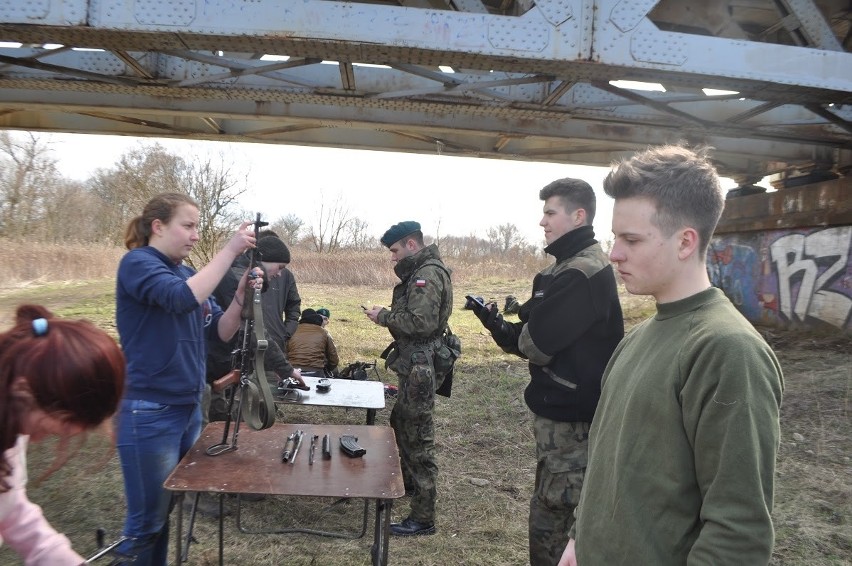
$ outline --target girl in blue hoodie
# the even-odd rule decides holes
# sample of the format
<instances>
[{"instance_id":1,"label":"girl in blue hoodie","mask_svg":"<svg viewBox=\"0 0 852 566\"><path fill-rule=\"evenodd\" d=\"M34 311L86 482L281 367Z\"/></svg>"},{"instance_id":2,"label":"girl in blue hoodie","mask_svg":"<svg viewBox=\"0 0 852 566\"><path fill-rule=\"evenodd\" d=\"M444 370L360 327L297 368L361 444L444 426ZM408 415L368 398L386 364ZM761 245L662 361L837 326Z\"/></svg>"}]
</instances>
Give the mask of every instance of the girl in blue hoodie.
<instances>
[{"instance_id":1,"label":"girl in blue hoodie","mask_svg":"<svg viewBox=\"0 0 852 566\"><path fill-rule=\"evenodd\" d=\"M199 207L193 199L181 193L162 193L151 199L141 214L131 221L126 229L125 244L130 251L122 258L118 269L116 295L116 322L127 363L126 387L119 411L117 444L122 466L128 510L123 534L131 539L119 551L136 558L135 565L163 565L167 564L168 524L171 496L163 487L164 481L201 434L200 401L205 382L206 343L208 339L227 341L236 333L240 323L240 303L234 300L224 312L210 296L236 257L256 244L249 222L244 222L220 252L198 272L183 263L199 239ZM236 296L242 297L247 278L243 275Z\"/></svg>"}]
</instances>

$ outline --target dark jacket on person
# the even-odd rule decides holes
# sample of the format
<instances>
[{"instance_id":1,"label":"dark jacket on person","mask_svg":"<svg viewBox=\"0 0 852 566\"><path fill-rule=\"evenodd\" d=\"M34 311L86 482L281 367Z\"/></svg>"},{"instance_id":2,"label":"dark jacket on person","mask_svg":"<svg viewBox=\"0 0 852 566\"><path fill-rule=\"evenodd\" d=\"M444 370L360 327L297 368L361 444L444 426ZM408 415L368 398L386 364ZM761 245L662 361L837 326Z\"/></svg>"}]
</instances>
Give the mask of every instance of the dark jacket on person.
<instances>
[{"instance_id":1,"label":"dark jacket on person","mask_svg":"<svg viewBox=\"0 0 852 566\"><path fill-rule=\"evenodd\" d=\"M243 335L241 323L241 329L231 341L224 343L220 341L209 345L207 364L207 381L211 382L221 377L232 369L232 352L241 346L240 341ZM227 309L234 297L240 280L248 266L248 259L244 255L239 257L233 262L232 266L214 290L213 296L218 304ZM274 340L270 340L264 356L264 369L275 372L281 378L289 377L293 368L280 346ZM264 308L264 318L265 328L268 334L270 327ZM263 307L268 290L262 294L261 301Z\"/></svg>"},{"instance_id":2,"label":"dark jacket on person","mask_svg":"<svg viewBox=\"0 0 852 566\"><path fill-rule=\"evenodd\" d=\"M277 277L269 279L268 290L263 296L262 304L268 337L277 343L282 350L286 350L286 343L292 335L296 331L301 312L301 300L294 276L289 269L282 269Z\"/></svg>"},{"instance_id":3,"label":"dark jacket on person","mask_svg":"<svg viewBox=\"0 0 852 566\"><path fill-rule=\"evenodd\" d=\"M528 359L531 379L524 393L525 400L532 413L559 422L591 422L600 396L601 377L608 361L624 334L622 313L613 269L607 257L596 240L591 226L583 226L564 235L545 248L545 252L556 257L556 262L539 273L534 279L531 298L520 307L518 323L504 322L502 332L493 333L495 342L505 351Z\"/></svg>"}]
</instances>

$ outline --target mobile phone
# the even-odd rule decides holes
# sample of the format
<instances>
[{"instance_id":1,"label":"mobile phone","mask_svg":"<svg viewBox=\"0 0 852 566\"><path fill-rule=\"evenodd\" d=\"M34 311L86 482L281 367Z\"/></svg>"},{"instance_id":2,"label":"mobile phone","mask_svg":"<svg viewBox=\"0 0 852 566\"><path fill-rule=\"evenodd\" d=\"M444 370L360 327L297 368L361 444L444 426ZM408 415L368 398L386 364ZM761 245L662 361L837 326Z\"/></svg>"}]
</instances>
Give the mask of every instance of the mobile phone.
<instances>
[{"instance_id":1,"label":"mobile phone","mask_svg":"<svg viewBox=\"0 0 852 566\"><path fill-rule=\"evenodd\" d=\"M480 308L478 310L482 308L485 308L486 306L484 302L481 298L472 296L473 295L466 295L466 299Z\"/></svg>"}]
</instances>

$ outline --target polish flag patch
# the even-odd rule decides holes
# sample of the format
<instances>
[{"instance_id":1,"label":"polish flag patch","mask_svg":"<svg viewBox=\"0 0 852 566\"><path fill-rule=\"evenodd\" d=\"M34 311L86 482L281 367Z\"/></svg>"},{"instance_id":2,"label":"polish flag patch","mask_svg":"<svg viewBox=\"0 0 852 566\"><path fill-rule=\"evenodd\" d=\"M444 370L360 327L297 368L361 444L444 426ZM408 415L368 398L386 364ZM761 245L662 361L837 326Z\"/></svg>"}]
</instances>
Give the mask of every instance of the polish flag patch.
<instances>
[{"instance_id":1,"label":"polish flag patch","mask_svg":"<svg viewBox=\"0 0 852 566\"><path fill-rule=\"evenodd\" d=\"M426 285L426 280L424 279L416 279L415 284L416 287L425 287Z\"/></svg>"}]
</instances>

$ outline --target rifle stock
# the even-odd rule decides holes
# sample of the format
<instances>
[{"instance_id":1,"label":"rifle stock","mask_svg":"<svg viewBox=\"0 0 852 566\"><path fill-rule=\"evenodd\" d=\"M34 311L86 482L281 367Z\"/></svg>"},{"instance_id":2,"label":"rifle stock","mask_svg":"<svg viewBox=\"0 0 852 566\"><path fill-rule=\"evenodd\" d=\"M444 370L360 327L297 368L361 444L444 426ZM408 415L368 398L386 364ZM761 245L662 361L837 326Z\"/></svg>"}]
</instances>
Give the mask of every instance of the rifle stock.
<instances>
[{"instance_id":1,"label":"rifle stock","mask_svg":"<svg viewBox=\"0 0 852 566\"><path fill-rule=\"evenodd\" d=\"M214 381L211 386L212 390L216 393L220 393L230 386L239 382L241 373L240 370L235 368L220 378Z\"/></svg>"}]
</instances>

